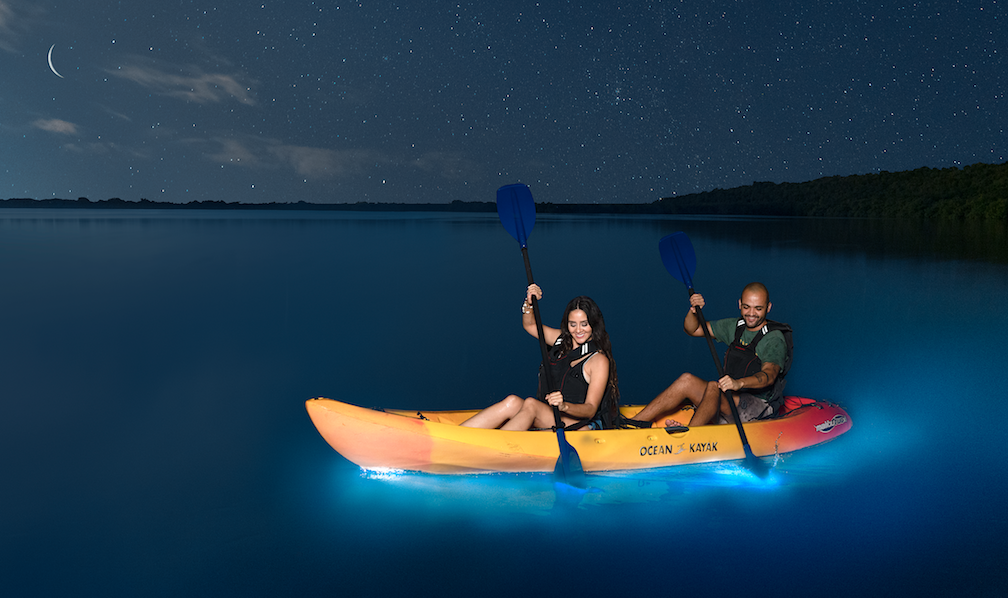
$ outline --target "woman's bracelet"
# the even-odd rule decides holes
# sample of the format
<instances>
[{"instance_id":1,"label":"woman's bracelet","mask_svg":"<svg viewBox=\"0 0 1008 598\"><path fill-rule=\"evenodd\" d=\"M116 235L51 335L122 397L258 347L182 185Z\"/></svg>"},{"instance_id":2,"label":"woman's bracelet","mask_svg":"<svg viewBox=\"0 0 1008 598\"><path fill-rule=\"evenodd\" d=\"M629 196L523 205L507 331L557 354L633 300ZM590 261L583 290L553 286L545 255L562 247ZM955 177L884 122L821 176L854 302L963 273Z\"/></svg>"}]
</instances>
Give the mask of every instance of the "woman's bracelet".
<instances>
[{"instance_id":1,"label":"woman's bracelet","mask_svg":"<svg viewBox=\"0 0 1008 598\"><path fill-rule=\"evenodd\" d=\"M527 314L532 313L532 306L528 304L527 300L524 300L522 306L522 311L523 315Z\"/></svg>"}]
</instances>

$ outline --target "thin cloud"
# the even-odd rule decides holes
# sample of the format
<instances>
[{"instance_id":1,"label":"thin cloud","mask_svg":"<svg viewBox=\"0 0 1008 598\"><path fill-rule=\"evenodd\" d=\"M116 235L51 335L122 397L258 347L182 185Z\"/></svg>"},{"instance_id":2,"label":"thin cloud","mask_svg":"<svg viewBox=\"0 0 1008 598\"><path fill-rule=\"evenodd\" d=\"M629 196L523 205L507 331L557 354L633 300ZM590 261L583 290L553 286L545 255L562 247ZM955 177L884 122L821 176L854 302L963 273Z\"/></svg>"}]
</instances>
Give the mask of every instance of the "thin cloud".
<instances>
[{"instance_id":1,"label":"thin cloud","mask_svg":"<svg viewBox=\"0 0 1008 598\"><path fill-rule=\"evenodd\" d=\"M14 18L13 10L5 0L0 0L0 47L6 50L10 50L9 40L13 37L13 33L11 29Z\"/></svg>"},{"instance_id":2,"label":"thin cloud","mask_svg":"<svg viewBox=\"0 0 1008 598\"><path fill-rule=\"evenodd\" d=\"M277 145L267 149L275 157L294 168L295 172L302 176L320 178L335 178L364 172L368 167L387 160L381 157L378 153L371 150L335 150L302 146L284 145Z\"/></svg>"},{"instance_id":3,"label":"thin cloud","mask_svg":"<svg viewBox=\"0 0 1008 598\"><path fill-rule=\"evenodd\" d=\"M32 125L37 128L48 132L67 135L78 135L78 125L61 119L38 119L32 122Z\"/></svg>"},{"instance_id":4,"label":"thin cloud","mask_svg":"<svg viewBox=\"0 0 1008 598\"><path fill-rule=\"evenodd\" d=\"M113 143L89 142L84 144L72 143L63 144L62 149L80 154L95 155L106 155L120 149Z\"/></svg>"},{"instance_id":5,"label":"thin cloud","mask_svg":"<svg viewBox=\"0 0 1008 598\"><path fill-rule=\"evenodd\" d=\"M30 24L29 22L38 14L39 10L32 6L6 0L0 0L0 49L10 52L16 52L19 44Z\"/></svg>"},{"instance_id":6,"label":"thin cloud","mask_svg":"<svg viewBox=\"0 0 1008 598\"><path fill-rule=\"evenodd\" d=\"M219 149L206 155L211 161L215 162L254 167L260 167L264 165L253 148L236 139L220 138L211 140L219 145Z\"/></svg>"},{"instance_id":7,"label":"thin cloud","mask_svg":"<svg viewBox=\"0 0 1008 598\"><path fill-rule=\"evenodd\" d=\"M223 102L231 98L243 104L255 105L250 90L252 81L247 85L241 82L236 74L214 73L206 72L195 66L180 67L162 66L150 60L137 58L130 63L115 69L106 69L109 74L135 83L153 93L182 99L202 104Z\"/></svg>"},{"instance_id":8,"label":"thin cloud","mask_svg":"<svg viewBox=\"0 0 1008 598\"><path fill-rule=\"evenodd\" d=\"M228 138L216 138L211 141L217 145L216 149L206 154L209 160L218 163L259 168L290 168L299 176L320 179L331 179L362 174L375 165L391 162L388 158L373 150L364 149L342 150L284 144L274 140L265 140L249 137L244 139Z\"/></svg>"},{"instance_id":9,"label":"thin cloud","mask_svg":"<svg viewBox=\"0 0 1008 598\"><path fill-rule=\"evenodd\" d=\"M119 112L105 105L97 104L98 107L110 115L114 117L131 123L133 119L127 115L121 112Z\"/></svg>"},{"instance_id":10,"label":"thin cloud","mask_svg":"<svg viewBox=\"0 0 1008 598\"><path fill-rule=\"evenodd\" d=\"M446 179L461 179L467 177L480 170L478 163L459 153L439 152L426 152L413 161L413 165L422 170L439 176Z\"/></svg>"},{"instance_id":11,"label":"thin cloud","mask_svg":"<svg viewBox=\"0 0 1008 598\"><path fill-rule=\"evenodd\" d=\"M430 152L411 160L396 159L376 150L364 148L337 150L326 148L285 144L275 140L245 136L240 138L220 137L209 140L216 145L214 150L206 153L207 158L215 163L266 169L290 169L300 177L319 179L334 179L363 176L378 168L392 164L411 167L447 180L460 180L480 174L481 168L477 162L459 153L441 152Z\"/></svg>"}]
</instances>

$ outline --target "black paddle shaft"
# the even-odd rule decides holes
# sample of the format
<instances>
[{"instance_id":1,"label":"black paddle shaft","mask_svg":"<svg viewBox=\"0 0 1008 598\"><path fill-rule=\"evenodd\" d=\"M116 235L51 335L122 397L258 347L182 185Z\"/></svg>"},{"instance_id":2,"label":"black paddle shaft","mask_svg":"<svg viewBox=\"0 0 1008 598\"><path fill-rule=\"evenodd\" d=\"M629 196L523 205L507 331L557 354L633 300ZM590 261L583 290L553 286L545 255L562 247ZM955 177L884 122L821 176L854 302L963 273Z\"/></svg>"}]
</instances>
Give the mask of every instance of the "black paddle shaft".
<instances>
[{"instance_id":1,"label":"black paddle shaft","mask_svg":"<svg viewBox=\"0 0 1008 598\"><path fill-rule=\"evenodd\" d=\"M498 214L505 229L518 241L521 248L529 286L534 283L527 248L527 236L535 221L535 204L527 185L513 184L499 188L497 194ZM555 425L559 454L554 474L558 481L572 485L583 486L584 471L578 453L565 438L564 428L558 407L553 407ZM531 304L542 356L544 381L548 392L555 390L549 366L548 354L541 317L536 297L532 297Z\"/></svg>"},{"instance_id":2,"label":"black paddle shaft","mask_svg":"<svg viewBox=\"0 0 1008 598\"><path fill-rule=\"evenodd\" d=\"M536 298L533 294L532 299L532 307L542 358L542 368L546 386L546 395L555 390L549 366L548 349L545 339L541 316ZM529 285L535 284L528 255L527 247L523 246L522 251L527 277ZM556 427L560 429L564 428L558 407L553 406Z\"/></svg>"},{"instance_id":3,"label":"black paddle shaft","mask_svg":"<svg viewBox=\"0 0 1008 598\"><path fill-rule=\"evenodd\" d=\"M738 409L733 398L732 391L725 391L729 406L737 427L746 457L755 460L755 456L752 451L745 434ZM723 366L717 352L701 308L696 305L696 313L713 358L717 367L719 379L725 375ZM689 288L688 291L690 297L695 294L693 288Z\"/></svg>"}]
</instances>

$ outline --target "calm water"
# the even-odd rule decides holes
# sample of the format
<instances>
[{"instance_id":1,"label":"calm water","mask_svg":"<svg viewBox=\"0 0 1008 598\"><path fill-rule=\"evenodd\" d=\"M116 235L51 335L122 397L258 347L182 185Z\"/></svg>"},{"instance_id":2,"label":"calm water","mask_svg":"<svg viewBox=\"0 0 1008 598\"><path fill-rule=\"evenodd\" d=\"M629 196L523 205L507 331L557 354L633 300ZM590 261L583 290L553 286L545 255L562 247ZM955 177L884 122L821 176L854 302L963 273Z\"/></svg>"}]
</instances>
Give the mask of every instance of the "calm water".
<instances>
[{"instance_id":1,"label":"calm water","mask_svg":"<svg viewBox=\"0 0 1008 598\"><path fill-rule=\"evenodd\" d=\"M4 322L0 353L0 591L5 595L363 595L444 594L615 596L659 592L663 595L1005 595L1005 449L1008 269L1003 236L859 221L540 218L529 240L533 269L546 294L541 306L553 326L570 296L588 293L605 310L626 402L646 402L684 370L714 375L706 344L681 333L687 293L661 266L656 241L672 231L687 231L699 256L695 285L707 298L710 318L737 315L736 298L746 281L761 279L771 288L774 317L795 327L796 356L788 391L841 402L852 415L854 430L834 442L782 457L769 484L757 481L731 463L589 477L589 492L565 492L544 475L446 477L365 475L322 442L304 411L303 400L322 395L372 407L443 409L483 406L511 392L532 393L539 348L518 326L525 276L518 247L493 215L285 214L2 210L0 214L0 310Z\"/></svg>"}]
</instances>

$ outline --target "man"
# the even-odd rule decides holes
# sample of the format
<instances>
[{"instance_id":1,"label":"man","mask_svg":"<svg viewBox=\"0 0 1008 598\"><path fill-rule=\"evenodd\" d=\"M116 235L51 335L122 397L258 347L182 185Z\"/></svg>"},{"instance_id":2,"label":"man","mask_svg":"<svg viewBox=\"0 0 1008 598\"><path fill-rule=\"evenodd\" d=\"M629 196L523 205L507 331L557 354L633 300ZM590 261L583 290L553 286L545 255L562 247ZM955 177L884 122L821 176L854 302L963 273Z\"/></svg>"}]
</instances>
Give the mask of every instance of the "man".
<instances>
[{"instance_id":1,"label":"man","mask_svg":"<svg viewBox=\"0 0 1008 598\"><path fill-rule=\"evenodd\" d=\"M766 317L772 307L766 287L762 283L752 282L743 289L739 302L741 319L730 318L707 323L708 330L713 338L730 346L726 356L725 375L718 381L707 381L688 373L683 374L633 418L639 421L652 421L663 414L676 411L686 399L697 405L688 425L693 426L705 425L715 418L720 411L729 422L733 421L729 404L721 399L723 391L731 391L743 422L770 416L774 410L769 401L773 398L774 384L784 367L787 354L787 344L781 329L771 329ZM699 293L690 297L691 306L684 319L684 329L687 334L697 337L705 336L695 310L704 306L704 299ZM669 418L665 426L681 425Z\"/></svg>"}]
</instances>

